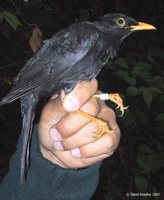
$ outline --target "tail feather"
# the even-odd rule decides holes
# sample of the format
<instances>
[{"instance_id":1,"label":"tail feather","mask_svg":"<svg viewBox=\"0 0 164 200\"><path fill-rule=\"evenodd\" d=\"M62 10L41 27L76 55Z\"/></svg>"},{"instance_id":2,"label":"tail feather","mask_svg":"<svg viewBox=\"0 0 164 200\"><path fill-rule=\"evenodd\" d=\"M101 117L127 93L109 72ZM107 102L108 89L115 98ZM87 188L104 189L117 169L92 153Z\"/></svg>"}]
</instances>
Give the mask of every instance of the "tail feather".
<instances>
[{"instance_id":1,"label":"tail feather","mask_svg":"<svg viewBox=\"0 0 164 200\"><path fill-rule=\"evenodd\" d=\"M3 102L1 100L0 103L0 107L3 106Z\"/></svg>"},{"instance_id":2,"label":"tail feather","mask_svg":"<svg viewBox=\"0 0 164 200\"><path fill-rule=\"evenodd\" d=\"M20 98L26 94L22 92L16 92L18 91L11 90L5 97L1 99L0 103L0 107L4 105L12 102L15 101L15 100Z\"/></svg>"},{"instance_id":3,"label":"tail feather","mask_svg":"<svg viewBox=\"0 0 164 200\"><path fill-rule=\"evenodd\" d=\"M31 137L32 133L33 121L35 115L35 111L36 105L38 101L38 96L33 95L35 94L30 94L23 97L21 97L21 108L23 120L22 131L21 133L23 138L23 144L21 159L21 173L20 175L21 183L25 180L26 176L29 166L29 161L30 145Z\"/></svg>"},{"instance_id":4,"label":"tail feather","mask_svg":"<svg viewBox=\"0 0 164 200\"><path fill-rule=\"evenodd\" d=\"M0 107L8 103L10 103L10 101L7 101L5 98L5 97L1 99L0 103Z\"/></svg>"}]
</instances>

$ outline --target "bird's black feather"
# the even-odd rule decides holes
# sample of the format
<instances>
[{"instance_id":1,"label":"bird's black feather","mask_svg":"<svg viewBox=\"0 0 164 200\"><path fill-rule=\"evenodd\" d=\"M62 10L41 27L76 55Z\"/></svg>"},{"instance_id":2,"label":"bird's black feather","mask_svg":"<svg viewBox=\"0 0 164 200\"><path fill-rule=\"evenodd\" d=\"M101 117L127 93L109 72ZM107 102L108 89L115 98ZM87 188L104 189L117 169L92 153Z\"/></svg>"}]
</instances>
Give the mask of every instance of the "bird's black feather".
<instances>
[{"instance_id":1,"label":"bird's black feather","mask_svg":"<svg viewBox=\"0 0 164 200\"><path fill-rule=\"evenodd\" d=\"M21 97L21 110L23 119L22 130L21 135L22 133L23 141L22 139L23 143L22 146L23 146L22 150L21 161L21 171L20 173L21 183L25 180L25 176L27 171L28 171L29 162L30 144L31 137L32 133L32 124L35 114L35 109L38 101L38 97L37 95L32 93L33 94L31 94Z\"/></svg>"},{"instance_id":2,"label":"bird's black feather","mask_svg":"<svg viewBox=\"0 0 164 200\"><path fill-rule=\"evenodd\" d=\"M23 180L28 167L29 151L30 140L31 136L32 124L36 104L40 96L45 95L51 95L64 89L66 93L70 92L78 82L95 78L101 70L103 65L106 64L109 58L114 58L117 54L118 49L123 39L131 33L130 30L118 26L115 22L117 18L121 17L125 18L127 25L137 23L133 19L121 14L108 14L99 21L93 23L89 22L76 23L61 31L56 34L43 45L41 49L28 60L25 65L20 71L15 80L13 88L8 95L3 98L0 103L0 106L11 102L21 97L22 112L23 122L22 133L24 136L23 149L21 167L21 180Z\"/></svg>"}]
</instances>

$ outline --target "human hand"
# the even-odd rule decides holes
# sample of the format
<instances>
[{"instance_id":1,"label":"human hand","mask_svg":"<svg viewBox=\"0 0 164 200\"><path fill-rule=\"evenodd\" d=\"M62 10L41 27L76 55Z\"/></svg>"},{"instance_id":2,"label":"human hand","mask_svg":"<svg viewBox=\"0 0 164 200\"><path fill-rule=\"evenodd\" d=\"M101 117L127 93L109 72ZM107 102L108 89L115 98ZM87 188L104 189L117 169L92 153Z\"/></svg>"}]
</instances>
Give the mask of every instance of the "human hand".
<instances>
[{"instance_id":1,"label":"human hand","mask_svg":"<svg viewBox=\"0 0 164 200\"><path fill-rule=\"evenodd\" d=\"M118 146L120 138L120 131L116 122L115 115L114 111L110 108L106 106L104 102L96 99L92 98L97 91L97 80L93 80L89 82L82 82L78 84L72 92L66 95L62 92L60 96L52 97L43 109L40 120L38 128L40 144L40 147L43 157L53 163L65 168L81 168L89 166L110 156ZM101 138L96 138L96 133L99 129L96 123L91 121L75 112L70 112L78 109L78 108L92 115L104 120L108 122L109 125L114 131L111 133L104 134Z\"/></svg>"}]
</instances>

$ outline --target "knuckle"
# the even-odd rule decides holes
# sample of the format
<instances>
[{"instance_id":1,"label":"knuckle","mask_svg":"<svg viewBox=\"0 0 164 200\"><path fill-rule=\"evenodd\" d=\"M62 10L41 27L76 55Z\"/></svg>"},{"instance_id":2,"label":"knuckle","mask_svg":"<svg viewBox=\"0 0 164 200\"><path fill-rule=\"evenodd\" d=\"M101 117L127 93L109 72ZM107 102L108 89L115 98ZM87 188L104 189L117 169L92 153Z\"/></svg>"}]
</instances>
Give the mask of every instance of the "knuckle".
<instances>
[{"instance_id":1,"label":"knuckle","mask_svg":"<svg viewBox=\"0 0 164 200\"><path fill-rule=\"evenodd\" d=\"M66 150L71 150L71 147L70 143L64 140L63 142L62 140L62 145L65 151Z\"/></svg>"},{"instance_id":2,"label":"knuckle","mask_svg":"<svg viewBox=\"0 0 164 200\"><path fill-rule=\"evenodd\" d=\"M96 116L100 111L99 105L97 101L96 100L92 98L92 99L89 100L82 108L92 115Z\"/></svg>"},{"instance_id":3,"label":"knuckle","mask_svg":"<svg viewBox=\"0 0 164 200\"><path fill-rule=\"evenodd\" d=\"M115 119L116 118L116 114L115 114L114 110L108 107L109 111L111 115L111 117Z\"/></svg>"},{"instance_id":4,"label":"knuckle","mask_svg":"<svg viewBox=\"0 0 164 200\"><path fill-rule=\"evenodd\" d=\"M119 126L116 130L116 134L118 135L118 139L120 139L121 132L119 128Z\"/></svg>"},{"instance_id":5,"label":"knuckle","mask_svg":"<svg viewBox=\"0 0 164 200\"><path fill-rule=\"evenodd\" d=\"M93 83L93 87L94 87L96 91L98 87L98 81L95 79L94 78L91 82Z\"/></svg>"},{"instance_id":6,"label":"knuckle","mask_svg":"<svg viewBox=\"0 0 164 200\"><path fill-rule=\"evenodd\" d=\"M107 152L110 152L112 150L110 149L115 149L116 143L114 139L110 136L108 136L108 138L106 140L106 144Z\"/></svg>"},{"instance_id":7,"label":"knuckle","mask_svg":"<svg viewBox=\"0 0 164 200\"><path fill-rule=\"evenodd\" d=\"M70 132L72 132L72 125L71 121L67 120L61 120L56 126L56 127L58 130L62 135L62 136L66 136L69 135Z\"/></svg>"},{"instance_id":8,"label":"knuckle","mask_svg":"<svg viewBox=\"0 0 164 200\"><path fill-rule=\"evenodd\" d=\"M115 147L115 142L113 138L112 137L108 137L110 138L108 141L108 145L110 149L114 147Z\"/></svg>"},{"instance_id":9,"label":"knuckle","mask_svg":"<svg viewBox=\"0 0 164 200\"><path fill-rule=\"evenodd\" d=\"M87 158L88 156L88 150L85 148L80 148L81 157L83 158Z\"/></svg>"},{"instance_id":10,"label":"knuckle","mask_svg":"<svg viewBox=\"0 0 164 200\"><path fill-rule=\"evenodd\" d=\"M120 129L118 128L114 131L115 132L111 134L113 135L109 135L108 133L106 140L105 139L106 143L106 147L109 153L110 152L112 151L110 150L114 150L118 147L120 139Z\"/></svg>"}]
</instances>

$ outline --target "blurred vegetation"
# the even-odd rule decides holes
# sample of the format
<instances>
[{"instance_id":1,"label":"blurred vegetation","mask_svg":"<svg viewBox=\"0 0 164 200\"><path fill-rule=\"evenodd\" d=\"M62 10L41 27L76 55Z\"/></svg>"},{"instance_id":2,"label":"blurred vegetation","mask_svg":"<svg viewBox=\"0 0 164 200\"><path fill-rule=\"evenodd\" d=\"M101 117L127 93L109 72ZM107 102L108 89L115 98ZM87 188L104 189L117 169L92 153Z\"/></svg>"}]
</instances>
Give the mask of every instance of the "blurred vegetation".
<instances>
[{"instance_id":1,"label":"blurred vegetation","mask_svg":"<svg viewBox=\"0 0 164 200\"><path fill-rule=\"evenodd\" d=\"M127 111L126 109L124 117L119 117L120 113L117 110L118 122L122 131L122 137L121 144L118 150L116 157L107 162L108 164L109 172L113 167L115 171L112 171L106 185L107 194L105 199L128 199L125 192L134 193L140 192L157 193L163 196L164 190L164 146L163 148L164 140L164 112L163 108L164 100L164 72L162 68L164 60L164 53L163 49L151 47L143 57L139 54L134 53L130 55L127 53L125 57L121 57L109 62L100 77L101 86L108 91L113 90L114 87L121 93L125 101L126 105L130 105ZM101 81L103 74L110 74L108 84L112 86L107 86L107 81ZM164 199L160 196L156 197L152 197L152 199Z\"/></svg>"},{"instance_id":2,"label":"blurred vegetation","mask_svg":"<svg viewBox=\"0 0 164 200\"><path fill-rule=\"evenodd\" d=\"M94 19L108 12L122 12L135 18L146 22L151 23L157 27L157 32L152 32L136 33L126 40L121 47L117 58L109 62L98 77L100 89L106 92L118 92L122 95L125 105L130 107L125 112L124 116L120 118L120 113L116 109L117 118L122 134L121 142L114 155L110 158L104 161L101 171L100 182L98 189L92 199L95 200L140 199L139 197L126 196L127 193L149 193L153 196L150 199L160 200L164 199L164 111L163 107L164 103L164 40L163 36L164 28L162 25L164 18L164 2L161 0L152 0L148 1L144 0L133 0L133 4L131 0L110 0L71 0L67 1L61 0L52 1L36 0L31 1L29 0L10 0L6 1L0 1L0 58L0 83L1 97L4 96L11 87L14 77L27 59L32 55L29 42L33 29L37 26L42 30L45 39L51 37L52 34L76 21ZM0 173L1 181L8 168L9 160L16 147L17 139L18 138L21 124L20 118L19 101L0 109L0 121L1 125L0 136ZM109 106L114 107L109 101Z\"/></svg>"}]
</instances>

